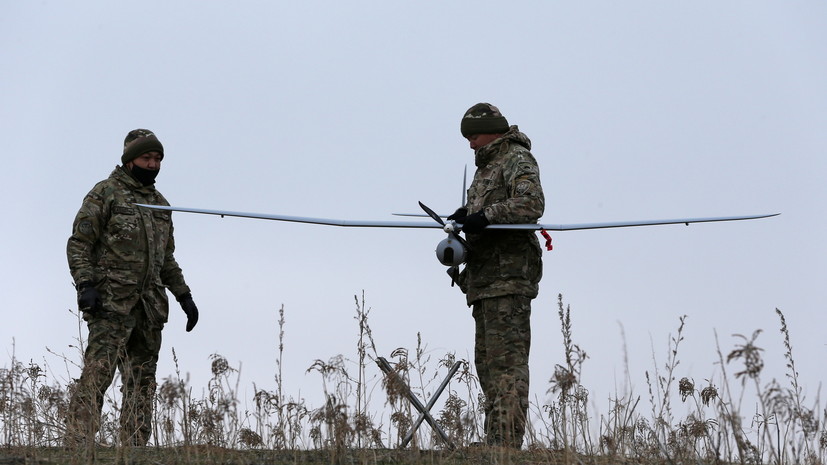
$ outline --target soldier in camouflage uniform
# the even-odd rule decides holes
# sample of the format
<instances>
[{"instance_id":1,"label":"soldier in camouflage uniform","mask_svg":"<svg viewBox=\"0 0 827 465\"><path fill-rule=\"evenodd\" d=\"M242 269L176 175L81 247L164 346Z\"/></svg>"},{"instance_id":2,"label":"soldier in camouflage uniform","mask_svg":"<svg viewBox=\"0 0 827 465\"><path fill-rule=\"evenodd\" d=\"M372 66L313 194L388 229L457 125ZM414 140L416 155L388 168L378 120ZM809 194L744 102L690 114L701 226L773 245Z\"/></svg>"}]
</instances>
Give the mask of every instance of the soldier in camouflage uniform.
<instances>
[{"instance_id":1,"label":"soldier in camouflage uniform","mask_svg":"<svg viewBox=\"0 0 827 465\"><path fill-rule=\"evenodd\" d=\"M542 273L541 249L534 231L485 230L487 224L536 223L544 212L544 199L537 162L530 152L531 143L528 137L509 123L496 107L487 103L480 103L468 109L461 121L461 132L475 152L476 173L468 191L467 204L448 218L462 224L469 247L466 265L458 280L475 319L475 364L484 397L486 444L517 448L522 446L528 407L529 380L530 312L531 300L536 297Z\"/></svg>"},{"instance_id":2,"label":"soldier in camouflage uniform","mask_svg":"<svg viewBox=\"0 0 827 465\"><path fill-rule=\"evenodd\" d=\"M82 373L72 392L67 419L67 445L92 444L100 425L101 411L105 392L112 383L116 368L122 379L121 440L124 445L143 446L147 444L151 431L153 399L156 388L156 369L161 343L161 330L168 319L167 288L175 296L187 316L186 331L191 331L198 320L198 311L173 252L175 248L170 213L136 207L136 203L170 205L153 184L164 155L163 146L151 130L137 129L129 132L125 139L121 166L117 166L107 179L100 182L87 194L75 219L67 247L68 264L78 293L78 304L89 331Z\"/></svg>"}]
</instances>

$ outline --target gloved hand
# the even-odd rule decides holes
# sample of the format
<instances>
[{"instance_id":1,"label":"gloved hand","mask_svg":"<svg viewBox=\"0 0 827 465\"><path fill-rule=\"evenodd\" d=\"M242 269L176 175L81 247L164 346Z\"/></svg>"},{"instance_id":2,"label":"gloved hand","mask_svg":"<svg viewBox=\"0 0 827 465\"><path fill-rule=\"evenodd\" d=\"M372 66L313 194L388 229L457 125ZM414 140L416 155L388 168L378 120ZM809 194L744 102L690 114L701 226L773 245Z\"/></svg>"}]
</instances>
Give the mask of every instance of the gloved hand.
<instances>
[{"instance_id":1,"label":"gloved hand","mask_svg":"<svg viewBox=\"0 0 827 465\"><path fill-rule=\"evenodd\" d=\"M102 300L99 292L95 287L88 283L82 283L77 286L78 296L78 307L80 311L93 315L102 310Z\"/></svg>"},{"instance_id":2,"label":"gloved hand","mask_svg":"<svg viewBox=\"0 0 827 465\"><path fill-rule=\"evenodd\" d=\"M464 221L458 220L457 221L463 224L462 230L467 233L478 233L482 231L486 226L490 224L489 220L485 216L483 211L479 211L479 212L471 214L464 218Z\"/></svg>"},{"instance_id":3,"label":"gloved hand","mask_svg":"<svg viewBox=\"0 0 827 465\"><path fill-rule=\"evenodd\" d=\"M448 220L457 220L461 218L464 219L467 215L467 208L463 207L459 207L454 213L447 217Z\"/></svg>"},{"instance_id":4,"label":"gloved hand","mask_svg":"<svg viewBox=\"0 0 827 465\"><path fill-rule=\"evenodd\" d=\"M199 317L199 313L190 293L189 292L176 297L187 317L186 331L189 332L196 326Z\"/></svg>"}]
</instances>

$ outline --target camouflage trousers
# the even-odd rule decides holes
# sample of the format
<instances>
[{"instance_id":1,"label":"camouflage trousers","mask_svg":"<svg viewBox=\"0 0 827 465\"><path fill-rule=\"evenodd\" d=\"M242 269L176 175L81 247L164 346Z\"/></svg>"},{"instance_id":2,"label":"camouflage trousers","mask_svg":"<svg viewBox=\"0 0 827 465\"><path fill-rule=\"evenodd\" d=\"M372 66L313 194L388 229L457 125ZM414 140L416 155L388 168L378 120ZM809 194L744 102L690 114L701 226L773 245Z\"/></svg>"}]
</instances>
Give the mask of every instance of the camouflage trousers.
<instances>
[{"instance_id":1,"label":"camouflage trousers","mask_svg":"<svg viewBox=\"0 0 827 465\"><path fill-rule=\"evenodd\" d=\"M139 302L127 316L106 310L96 315L88 317L87 323L89 332L80 379L75 384L70 401L67 417L67 445L92 444L101 426L101 416L105 393L113 381L116 369L120 372L122 400L120 412L120 430L119 439L122 445L133 446L145 446L149 440L156 383L157 362L161 345L162 327L148 321L143 305Z\"/></svg>"},{"instance_id":2,"label":"camouflage trousers","mask_svg":"<svg viewBox=\"0 0 827 465\"><path fill-rule=\"evenodd\" d=\"M484 404L485 417L484 426L487 444L518 448L522 446L528 407L529 384L530 316L530 298L516 295L510 295L479 300L473 304L473 315L476 324L475 347L475 365L485 399Z\"/></svg>"}]
</instances>

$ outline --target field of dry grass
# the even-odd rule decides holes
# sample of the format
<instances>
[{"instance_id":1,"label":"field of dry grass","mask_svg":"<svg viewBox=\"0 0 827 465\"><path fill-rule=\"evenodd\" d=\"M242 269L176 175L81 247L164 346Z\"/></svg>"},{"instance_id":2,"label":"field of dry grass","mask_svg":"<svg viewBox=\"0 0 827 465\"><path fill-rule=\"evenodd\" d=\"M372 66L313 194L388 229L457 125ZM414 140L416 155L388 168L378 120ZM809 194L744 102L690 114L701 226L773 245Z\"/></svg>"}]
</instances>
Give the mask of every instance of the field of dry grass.
<instances>
[{"instance_id":1,"label":"field of dry grass","mask_svg":"<svg viewBox=\"0 0 827 465\"><path fill-rule=\"evenodd\" d=\"M410 384L416 397L426 399L457 361L453 353L434 360L419 347L394 350L389 361L395 375L386 377L381 386L386 402L377 406L371 398L374 389L366 380L366 367L379 357L374 346L365 301L356 297L358 332L353 357L338 355L326 361L318 360L307 369L320 375L325 404L310 406L283 392L279 368L274 391L255 389L254 398L245 403L238 399L234 368L220 354L212 356L212 376L203 396L197 399L179 373L158 381L151 446L138 449L118 445L119 386L110 389L95 447L73 452L62 447L66 409L74 385L60 385L44 366L12 359L0 372L0 465L32 463L293 463L300 464L329 463L459 464L480 463L715 463L824 464L827 445L824 409L803 397L784 314L777 310L788 372L784 382L762 380L762 349L756 345L759 332L744 338L729 351L718 350L721 385L696 385L693 380L677 376L685 318L680 318L664 365L647 372L648 399L626 395L615 398L610 413L598 415L589 408L588 387L581 384L580 372L587 358L576 342L569 309L559 297L558 312L565 358L557 364L548 388L554 399L548 405L532 405L529 429L522 452L477 446L481 432L480 394L471 365L459 359L459 369L447 385L441 406L431 413L453 447L426 425L417 429L406 445L405 439L420 415L410 404L405 389ZM737 409L738 390L753 386L760 400L758 412L742 412ZM675 401L691 407L685 416L676 415ZM283 308L280 323L283 338Z\"/></svg>"}]
</instances>

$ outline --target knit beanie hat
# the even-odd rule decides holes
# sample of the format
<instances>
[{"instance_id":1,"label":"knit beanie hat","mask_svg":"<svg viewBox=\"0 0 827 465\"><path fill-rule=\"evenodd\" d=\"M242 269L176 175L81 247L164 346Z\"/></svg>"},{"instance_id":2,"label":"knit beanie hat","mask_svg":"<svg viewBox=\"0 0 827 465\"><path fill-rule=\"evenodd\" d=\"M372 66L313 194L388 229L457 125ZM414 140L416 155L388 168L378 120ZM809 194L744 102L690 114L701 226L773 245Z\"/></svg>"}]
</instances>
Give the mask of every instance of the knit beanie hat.
<instances>
[{"instance_id":1,"label":"knit beanie hat","mask_svg":"<svg viewBox=\"0 0 827 465\"><path fill-rule=\"evenodd\" d=\"M152 131L145 129L134 129L127 134L124 141L124 151L121 160L124 165L145 153L153 151L158 151L161 155L162 159L164 155L163 146Z\"/></svg>"},{"instance_id":2,"label":"knit beanie hat","mask_svg":"<svg viewBox=\"0 0 827 465\"><path fill-rule=\"evenodd\" d=\"M497 107L488 103L478 103L466 111L461 121L461 132L463 137L467 137L478 134L499 134L506 133L509 129L509 125L505 117L502 115Z\"/></svg>"}]
</instances>

